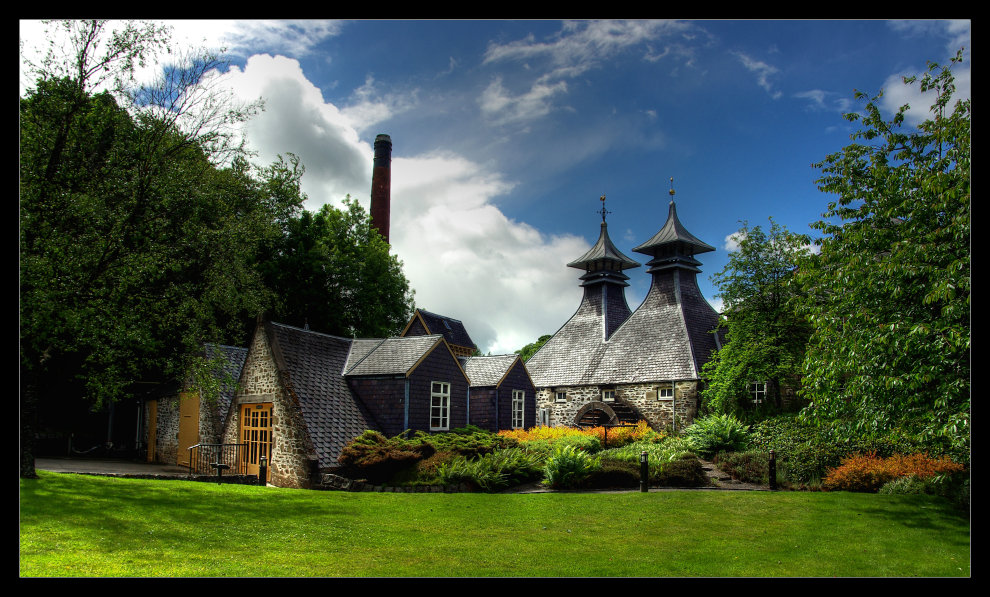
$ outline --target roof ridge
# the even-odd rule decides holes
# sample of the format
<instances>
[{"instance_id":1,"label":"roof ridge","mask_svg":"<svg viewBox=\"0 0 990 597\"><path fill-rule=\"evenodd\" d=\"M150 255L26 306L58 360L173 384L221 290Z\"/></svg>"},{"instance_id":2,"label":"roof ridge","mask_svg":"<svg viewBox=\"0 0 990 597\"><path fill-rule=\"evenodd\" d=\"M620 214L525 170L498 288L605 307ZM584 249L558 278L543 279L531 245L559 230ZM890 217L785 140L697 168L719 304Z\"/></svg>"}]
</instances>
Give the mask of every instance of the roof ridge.
<instances>
[{"instance_id":1,"label":"roof ridge","mask_svg":"<svg viewBox=\"0 0 990 597\"><path fill-rule=\"evenodd\" d=\"M351 338L320 332L313 330L276 322L270 320L269 324L297 331L314 334L326 337L347 341L351 341L357 338Z\"/></svg>"}]
</instances>

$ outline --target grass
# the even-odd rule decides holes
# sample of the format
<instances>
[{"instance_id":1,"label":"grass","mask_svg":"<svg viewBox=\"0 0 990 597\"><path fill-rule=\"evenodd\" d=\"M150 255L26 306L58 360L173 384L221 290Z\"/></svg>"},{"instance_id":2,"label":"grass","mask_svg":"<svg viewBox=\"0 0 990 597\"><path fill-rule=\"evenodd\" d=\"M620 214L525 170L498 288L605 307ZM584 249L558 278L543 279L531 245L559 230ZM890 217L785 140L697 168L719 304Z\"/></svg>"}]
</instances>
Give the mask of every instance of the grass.
<instances>
[{"instance_id":1,"label":"grass","mask_svg":"<svg viewBox=\"0 0 990 597\"><path fill-rule=\"evenodd\" d=\"M971 576L969 517L935 496L802 492L717 492L709 491L513 494L413 494L322 492L170 480L142 480L40 472L39 479L20 481L20 576L25 577L591 577L911 577Z\"/></svg>"}]
</instances>

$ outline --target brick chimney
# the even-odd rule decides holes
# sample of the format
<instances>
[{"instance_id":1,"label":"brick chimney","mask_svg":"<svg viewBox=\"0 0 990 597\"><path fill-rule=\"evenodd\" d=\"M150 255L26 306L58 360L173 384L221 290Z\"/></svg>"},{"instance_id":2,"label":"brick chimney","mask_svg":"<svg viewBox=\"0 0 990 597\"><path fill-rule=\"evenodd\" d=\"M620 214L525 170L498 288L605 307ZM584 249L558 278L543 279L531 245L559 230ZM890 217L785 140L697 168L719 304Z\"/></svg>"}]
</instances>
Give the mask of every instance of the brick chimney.
<instances>
[{"instance_id":1,"label":"brick chimney","mask_svg":"<svg viewBox=\"0 0 990 597\"><path fill-rule=\"evenodd\" d=\"M373 226L381 235L389 243L390 201L390 168L392 144L389 135L380 134L375 138L374 149L374 163L371 196L371 221Z\"/></svg>"}]
</instances>

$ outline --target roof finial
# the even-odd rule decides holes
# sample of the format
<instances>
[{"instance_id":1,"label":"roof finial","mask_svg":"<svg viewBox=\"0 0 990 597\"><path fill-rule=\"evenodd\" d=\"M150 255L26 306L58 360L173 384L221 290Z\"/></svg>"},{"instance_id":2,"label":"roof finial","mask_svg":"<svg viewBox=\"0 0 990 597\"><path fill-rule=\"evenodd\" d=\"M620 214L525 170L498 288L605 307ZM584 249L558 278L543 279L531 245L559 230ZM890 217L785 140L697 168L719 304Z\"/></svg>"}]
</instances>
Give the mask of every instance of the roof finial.
<instances>
[{"instance_id":1,"label":"roof finial","mask_svg":"<svg viewBox=\"0 0 990 597\"><path fill-rule=\"evenodd\" d=\"M671 203L673 203L673 199L675 194L675 191L673 187L673 177L671 177L670 180L670 187L669 194L671 197Z\"/></svg>"},{"instance_id":2,"label":"roof finial","mask_svg":"<svg viewBox=\"0 0 990 597\"><path fill-rule=\"evenodd\" d=\"M599 213L601 213L602 217L602 222L604 223L606 218L606 214L612 212L605 210L605 206L606 194L605 196L604 192L600 198L601 203L602 201L602 207Z\"/></svg>"}]
</instances>

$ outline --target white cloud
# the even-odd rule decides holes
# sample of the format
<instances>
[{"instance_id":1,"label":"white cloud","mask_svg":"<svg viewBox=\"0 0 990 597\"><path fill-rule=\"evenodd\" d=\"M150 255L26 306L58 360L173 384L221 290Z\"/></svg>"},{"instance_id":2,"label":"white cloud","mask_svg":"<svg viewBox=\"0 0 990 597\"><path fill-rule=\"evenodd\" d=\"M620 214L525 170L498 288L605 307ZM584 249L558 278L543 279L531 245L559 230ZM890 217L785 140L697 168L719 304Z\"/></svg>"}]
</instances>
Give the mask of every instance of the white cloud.
<instances>
[{"instance_id":1,"label":"white cloud","mask_svg":"<svg viewBox=\"0 0 990 597\"><path fill-rule=\"evenodd\" d=\"M299 156L306 170L303 180L303 189L309 197L308 209L315 210L325 203L337 203L347 194L363 200L366 207L370 193L373 150L369 143L362 141L349 118L335 106L324 101L321 91L307 79L296 60L280 56L256 55L248 59L243 69L233 67L221 77L238 98L249 102L261 96L265 102L265 110L247 122L245 129L249 148L258 153L257 162L267 164L274 160L277 154L293 153Z\"/></svg>"},{"instance_id":2,"label":"white cloud","mask_svg":"<svg viewBox=\"0 0 990 597\"><path fill-rule=\"evenodd\" d=\"M439 152L409 157L394 149L391 171L391 209L390 240L395 254L403 261L405 273L416 293L417 306L462 320L482 352L508 353L547 333L554 333L578 305L581 293L576 274L565 265L590 247L578 236L548 237L524 222L510 220L498 208L493 199L513 188L511 182L462 157ZM369 208L373 150L355 128L353 112L326 102L319 90L306 77L295 60L260 54L249 59L243 69L234 69L221 77L243 100L264 96L267 109L250 121L245 131L251 147L259 152L259 163L269 163L276 154L290 152L299 155L306 169L302 185L310 200L306 208L313 210L328 202L337 203L347 193ZM403 140L392 139L398 148Z\"/></svg>"},{"instance_id":3,"label":"white cloud","mask_svg":"<svg viewBox=\"0 0 990 597\"><path fill-rule=\"evenodd\" d=\"M745 233L740 230L727 235L724 239L723 247L729 252L733 252L739 250L740 244L745 238Z\"/></svg>"},{"instance_id":4,"label":"white cloud","mask_svg":"<svg viewBox=\"0 0 990 597\"><path fill-rule=\"evenodd\" d=\"M502 76L497 76L478 99L484 116L498 124L524 122L544 116L552 110L555 96L567 94L568 89L565 80L577 77L622 52L641 45L646 45L643 60L655 62L670 54L691 57L691 51L680 41L688 39L695 26L691 24L673 21L647 20L643 21L566 21L561 30L546 41L537 41L532 34L522 39L502 44L491 42L487 48L483 64L518 62L531 79L528 90L513 94L505 88ZM666 43L663 52L657 54L651 43L660 40Z\"/></svg>"},{"instance_id":5,"label":"white cloud","mask_svg":"<svg viewBox=\"0 0 990 597\"><path fill-rule=\"evenodd\" d=\"M508 219L491 200L512 187L504 179L461 157L443 154L432 155L393 159L390 233L393 250L404 263L404 270L416 292L417 306L462 320L482 352L511 353L544 334L556 332L581 301L576 272L568 270L566 264L590 248L584 239L576 236L548 237L526 223Z\"/></svg>"},{"instance_id":6,"label":"white cloud","mask_svg":"<svg viewBox=\"0 0 990 597\"><path fill-rule=\"evenodd\" d=\"M769 64L752 58L740 52L733 52L747 70L757 75L757 84L768 92L774 100L781 96L781 92L774 89L770 78L778 72L777 68Z\"/></svg>"}]
</instances>

